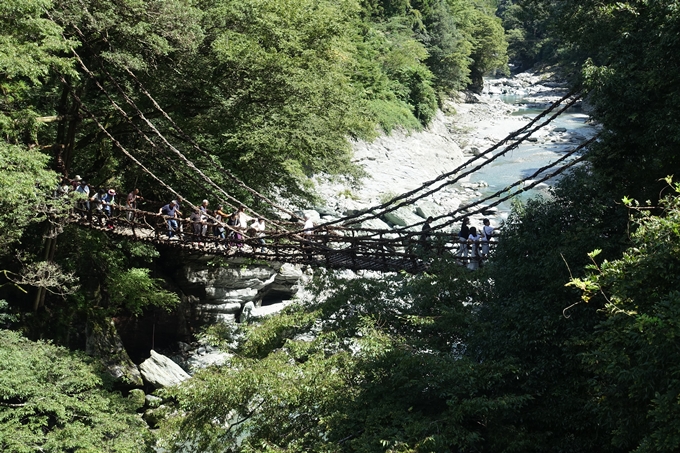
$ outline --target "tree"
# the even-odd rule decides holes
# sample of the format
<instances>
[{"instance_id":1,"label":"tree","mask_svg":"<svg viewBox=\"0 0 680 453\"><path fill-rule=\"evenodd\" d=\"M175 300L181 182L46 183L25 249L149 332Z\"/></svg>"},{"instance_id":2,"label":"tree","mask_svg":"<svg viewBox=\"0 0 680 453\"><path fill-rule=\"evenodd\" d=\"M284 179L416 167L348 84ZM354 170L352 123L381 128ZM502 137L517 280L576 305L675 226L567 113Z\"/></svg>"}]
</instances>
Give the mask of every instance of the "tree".
<instances>
[{"instance_id":1,"label":"tree","mask_svg":"<svg viewBox=\"0 0 680 453\"><path fill-rule=\"evenodd\" d=\"M0 340L3 346L0 350L0 443L1 450L19 453L39 451L54 452L73 451L128 452L150 451L151 439L143 421L136 415L134 404L119 394L105 390L97 368L86 358L45 342L32 342L11 331L0 330Z\"/></svg>"},{"instance_id":2,"label":"tree","mask_svg":"<svg viewBox=\"0 0 680 453\"><path fill-rule=\"evenodd\" d=\"M4 194L0 201L0 256L8 253L19 241L26 227L44 221L49 218L57 222L57 216L62 214L66 206L63 199L55 199L52 195L59 181L55 172L46 169L49 158L34 149L29 149L23 146L0 142L0 191Z\"/></svg>"},{"instance_id":3,"label":"tree","mask_svg":"<svg viewBox=\"0 0 680 453\"><path fill-rule=\"evenodd\" d=\"M637 1L615 2L573 1L559 2L545 1L539 2L551 12L550 29L560 41L560 63L564 71L572 76L577 87L580 83L587 90L593 118L603 125L603 134L593 148L590 156L596 175L603 178L603 190L611 191L615 200L625 196L655 202L664 186L663 178L680 170L677 151L680 134L677 122L670 120L678 115L678 42L676 38L680 21L677 3L669 0L655 2Z\"/></svg>"},{"instance_id":4,"label":"tree","mask_svg":"<svg viewBox=\"0 0 680 453\"><path fill-rule=\"evenodd\" d=\"M676 341L680 333L680 296L677 270L680 254L680 186L676 182L673 186L675 194L665 197L661 204L664 210L662 215L654 215L631 204L631 209L636 215L630 219L638 225L632 236L632 244L619 259L599 262L598 252L591 254L594 262L589 267L589 276L571 282L583 290L583 299L590 304L604 305L607 318L600 323L582 355L585 364L595 374L593 404L598 413L598 418L610 433L613 445L624 451L657 452L673 451L680 448L679 400L680 388L677 378L680 355Z\"/></svg>"}]
</instances>

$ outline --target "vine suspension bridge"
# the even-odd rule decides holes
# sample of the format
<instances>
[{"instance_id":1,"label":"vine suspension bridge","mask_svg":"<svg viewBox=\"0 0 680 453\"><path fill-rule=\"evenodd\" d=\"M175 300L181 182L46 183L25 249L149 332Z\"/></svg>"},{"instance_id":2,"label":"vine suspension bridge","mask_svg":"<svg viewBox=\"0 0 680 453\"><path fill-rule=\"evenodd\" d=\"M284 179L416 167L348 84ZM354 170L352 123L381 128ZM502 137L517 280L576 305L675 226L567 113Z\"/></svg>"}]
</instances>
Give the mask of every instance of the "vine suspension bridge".
<instances>
[{"instance_id":1,"label":"vine suspension bridge","mask_svg":"<svg viewBox=\"0 0 680 453\"><path fill-rule=\"evenodd\" d=\"M96 77L73 48L72 52L81 67L113 107L132 128L157 154L164 167L177 169L196 187L204 188L219 197L219 203L233 209L243 206L267 222L266 236L259 236L252 231L234 228L214 217L207 215L206 227L219 227L239 234L239 240L214 236L193 235L192 222L178 219L177 236L169 238L167 219L156 213L116 206L105 221L90 212L72 212L68 221L84 227L101 230L116 236L207 254L313 265L336 269L421 272L428 268L423 249L430 253L443 253L458 250L460 243L450 243L451 235L443 230L468 216L483 212L562 173L585 159L585 150L598 136L591 138L530 175L488 196L461 206L456 210L434 218L427 243L420 240L422 227L425 221L398 228L386 230L360 228L361 223L409 205L457 182L513 150L580 100L580 93L568 93L523 127L456 168L386 202L359 213L317 225L312 229L303 229L299 216L250 187L234 175L183 131L159 105L131 70L123 68L139 91L151 104L159 117L171 125L176 135L238 187L282 218L293 219L288 221L270 219L252 209L222 188L172 144L145 115L125 89L107 70L104 61L98 60L103 77ZM84 104L73 89L69 91L82 110L126 157L175 198L181 199L182 195L155 174L118 140ZM129 113L114 99L115 93L128 105ZM479 260L479 256L466 255L464 261ZM111 93L104 87L105 79L115 92ZM185 200L193 211L198 207ZM62 83L68 86L68 81L62 77Z\"/></svg>"}]
</instances>

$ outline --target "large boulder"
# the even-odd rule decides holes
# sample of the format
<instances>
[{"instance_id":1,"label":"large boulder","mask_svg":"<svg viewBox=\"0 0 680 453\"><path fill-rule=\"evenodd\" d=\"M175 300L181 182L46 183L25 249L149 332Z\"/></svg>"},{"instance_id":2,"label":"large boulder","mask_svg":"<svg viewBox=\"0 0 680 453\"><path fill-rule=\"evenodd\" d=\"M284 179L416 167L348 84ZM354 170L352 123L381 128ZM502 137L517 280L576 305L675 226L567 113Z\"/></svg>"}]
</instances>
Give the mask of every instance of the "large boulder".
<instances>
[{"instance_id":1,"label":"large boulder","mask_svg":"<svg viewBox=\"0 0 680 453\"><path fill-rule=\"evenodd\" d=\"M443 214L443 208L436 203L428 200L421 200L417 202L416 209L417 214L424 219L426 219L431 216L436 217Z\"/></svg>"},{"instance_id":2,"label":"large boulder","mask_svg":"<svg viewBox=\"0 0 680 453\"><path fill-rule=\"evenodd\" d=\"M90 324L87 329L86 342L86 353L99 359L104 365L106 372L112 379L115 386L119 388L126 389L134 388L143 386L142 377L138 368L132 361L124 347L113 320L109 319L102 322Z\"/></svg>"},{"instance_id":3,"label":"large boulder","mask_svg":"<svg viewBox=\"0 0 680 453\"><path fill-rule=\"evenodd\" d=\"M389 230L390 226L385 222L377 218L372 218L374 219L369 219L362 222L361 224L361 228L370 229L385 230Z\"/></svg>"},{"instance_id":4,"label":"large boulder","mask_svg":"<svg viewBox=\"0 0 680 453\"><path fill-rule=\"evenodd\" d=\"M176 385L191 377L180 366L167 357L152 350L150 352L151 356L141 364L139 366L142 376L146 382L156 388L163 388Z\"/></svg>"},{"instance_id":5,"label":"large boulder","mask_svg":"<svg viewBox=\"0 0 680 453\"><path fill-rule=\"evenodd\" d=\"M412 207L408 206L403 206L393 211L386 213L384 216L387 221L394 225L401 226L407 226L422 222L424 220L415 213Z\"/></svg>"},{"instance_id":6,"label":"large boulder","mask_svg":"<svg viewBox=\"0 0 680 453\"><path fill-rule=\"evenodd\" d=\"M304 275L299 265L283 263L254 263L236 258L217 266L206 258L188 260L178 269L176 281L182 290L193 298L192 306L194 318L200 324L228 323L235 322L245 305L250 302L259 306L264 298L270 298L286 300L294 296L298 290L298 280Z\"/></svg>"}]
</instances>

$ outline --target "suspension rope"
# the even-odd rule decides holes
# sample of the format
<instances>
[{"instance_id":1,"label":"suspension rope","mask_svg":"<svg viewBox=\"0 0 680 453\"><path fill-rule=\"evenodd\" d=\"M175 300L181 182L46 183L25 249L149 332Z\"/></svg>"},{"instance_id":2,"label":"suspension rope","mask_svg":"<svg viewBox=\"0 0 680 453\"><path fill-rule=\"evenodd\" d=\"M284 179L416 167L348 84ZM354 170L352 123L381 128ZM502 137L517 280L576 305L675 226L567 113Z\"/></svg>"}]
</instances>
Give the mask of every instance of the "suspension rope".
<instances>
[{"instance_id":1,"label":"suspension rope","mask_svg":"<svg viewBox=\"0 0 680 453\"><path fill-rule=\"evenodd\" d=\"M596 140L597 135L588 140L558 159L558 160L538 169L532 174L486 197L460 207L453 212L434 217L433 220L438 220L465 211L463 214L454 217L448 221L432 228L432 230L437 230L442 229L462 219L471 215L482 212L498 205L505 201L533 188L539 184L560 174L580 162L587 158L585 154L558 168L554 171L537 180L534 179L540 174L564 161L576 153L585 148ZM491 204L482 206L475 210L471 211L469 209L497 197L515 187L516 187L528 181L533 182L514 192L510 192L507 196L503 197ZM418 231L408 231L408 229L424 224L424 221L398 229L393 229L389 232L396 233L405 233L409 236L414 236L422 233ZM366 236L374 236L375 234Z\"/></svg>"},{"instance_id":2,"label":"suspension rope","mask_svg":"<svg viewBox=\"0 0 680 453\"><path fill-rule=\"evenodd\" d=\"M273 207L287 214L295 219L300 219L295 213L276 203L264 195L260 193L243 182L228 169L223 166L220 160L215 158L199 146L188 134L184 132L159 104L148 91L138 78L128 67L123 65L122 69L126 71L133 79L142 93L150 100L156 110L160 112L165 119L173 126L177 132L208 160L214 164L235 183L240 187L251 193ZM118 88L121 93L125 96L124 92L106 69L100 60L100 66L110 79ZM76 25L72 25L85 44L90 47L83 33ZM229 197L238 205L246 205L235 198L230 196L223 191L227 197ZM102 36L102 40L108 44L110 44L106 36ZM261 217L266 218L256 213L251 208L251 211ZM270 219L266 220L273 223ZM134 108L138 110L135 104Z\"/></svg>"},{"instance_id":3,"label":"suspension rope","mask_svg":"<svg viewBox=\"0 0 680 453\"><path fill-rule=\"evenodd\" d=\"M211 186L215 188L222 193L228 198L242 205L240 201L230 195L226 192L199 169L165 138L130 98L108 72L106 69L102 68L112 81L128 104L135 110L139 116L163 142L169 148L190 168L196 172ZM144 134L131 120L127 113L113 99L90 70L77 52L71 46L71 51L82 68L94 82L111 103L123 116L130 123L143 135L148 143L154 147L158 146ZM272 220L266 219L272 224L284 230L284 228ZM251 209L252 212L259 217L264 217ZM79 29L79 34L85 39Z\"/></svg>"},{"instance_id":4,"label":"suspension rope","mask_svg":"<svg viewBox=\"0 0 680 453\"><path fill-rule=\"evenodd\" d=\"M137 111L137 113L144 121L161 139L168 147L172 150L192 169L202 176L206 182L220 191L230 199L238 201L223 190L201 171L178 150L168 142L165 138L145 116L136 105L108 73L105 69L103 69L129 104ZM74 48L70 48L81 67L95 83L109 101L123 116L145 139L154 149L162 150L133 122L129 116L117 103L110 95L97 79L95 75L91 72ZM285 228L273 221L267 219L272 225L276 226L285 231ZM206 214L210 218L219 222L216 218ZM260 217L265 217L251 210L255 214ZM195 205L191 205L193 209L196 209Z\"/></svg>"},{"instance_id":5,"label":"suspension rope","mask_svg":"<svg viewBox=\"0 0 680 453\"><path fill-rule=\"evenodd\" d=\"M229 170L223 166L220 160L215 158L199 146L189 135L184 132L158 104L154 98L150 95L141 82L131 70L124 66L123 68L133 79L137 84L139 88L153 104L155 108L159 111L182 136L186 140L198 151L202 153L205 157L218 166L221 171L222 171L240 187L250 192L273 207L287 214L295 219L300 219L298 215L278 204L264 195L253 189L247 185L237 177Z\"/></svg>"},{"instance_id":6,"label":"suspension rope","mask_svg":"<svg viewBox=\"0 0 680 453\"><path fill-rule=\"evenodd\" d=\"M413 195L455 174L475 161L481 159L498 148L526 131L567 99L575 94L569 93L556 102L526 125L510 134L483 152L460 165L450 172L445 173L430 181L424 183L417 188L396 197L380 205L371 208L367 211L347 216L331 222L325 223L319 226L328 226L342 222L346 225L354 224L375 218L414 202L440 190L446 186L454 184L467 175L476 171L516 148L533 133L544 127L579 100L582 95L579 94L556 113L499 153L470 170L413 199L408 199ZM392 204L399 200L405 200L397 205ZM368 213L372 214L365 217Z\"/></svg>"},{"instance_id":7,"label":"suspension rope","mask_svg":"<svg viewBox=\"0 0 680 453\"><path fill-rule=\"evenodd\" d=\"M532 181L539 175L563 162L575 154L588 146L596 140L599 136L594 136L570 151L566 153L558 159L538 169L532 174L494 193L459 208L450 213L438 216L435 219L447 217L462 211L466 211L470 208L481 204L487 201L498 197L503 193L508 191L515 187L519 186L528 181ZM563 166L558 168L557 174L561 173L568 168L574 165L571 161ZM479 212L500 204L498 201L493 204L484 206L476 212ZM453 223L453 221L433 227L433 230L440 229ZM532 183L521 190L525 191L537 185ZM539 182L549 179L553 176L549 176L540 180ZM415 226L422 225L424 221L410 226ZM574 160L582 161L581 157ZM504 198L501 202L506 200L508 198Z\"/></svg>"},{"instance_id":8,"label":"suspension rope","mask_svg":"<svg viewBox=\"0 0 680 453\"><path fill-rule=\"evenodd\" d=\"M63 75L59 75L60 81L69 88L71 96L78 102L80 106L96 124L99 128L112 142L117 147L132 161L151 177L160 184L177 197L181 197L181 195L152 172L130 153L125 148L106 128L85 105L70 84L66 80ZM187 202L192 208L196 209L196 206L187 200Z\"/></svg>"}]
</instances>

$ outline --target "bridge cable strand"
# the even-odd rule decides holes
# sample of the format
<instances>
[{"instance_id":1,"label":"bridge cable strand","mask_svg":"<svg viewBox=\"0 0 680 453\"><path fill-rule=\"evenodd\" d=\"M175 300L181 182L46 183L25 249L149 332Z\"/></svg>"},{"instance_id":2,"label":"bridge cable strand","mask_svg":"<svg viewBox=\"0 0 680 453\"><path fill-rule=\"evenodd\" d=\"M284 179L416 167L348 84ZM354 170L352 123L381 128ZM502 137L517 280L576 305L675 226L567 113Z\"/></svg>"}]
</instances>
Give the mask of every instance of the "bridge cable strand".
<instances>
[{"instance_id":1,"label":"bridge cable strand","mask_svg":"<svg viewBox=\"0 0 680 453\"><path fill-rule=\"evenodd\" d=\"M538 125L500 152L476 166L458 175L454 179L445 182L431 190L421 194L414 198L406 200L396 205L382 211L374 211L393 203L391 201L372 208L368 211L344 217L334 221L318 225L314 229L322 229L349 219L357 219L350 222L345 222L344 226L354 224L375 218L414 202L440 190L445 186L454 184L464 177L477 171L502 156L515 149L525 140L535 132L550 123L580 99L580 93L546 120ZM529 126L536 123L537 119L544 117L571 95L566 95L539 115L533 121L514 132L478 156L467 161L452 171L442 175L431 181L427 182L418 188L394 198L402 198L414 194L443 179L454 174L479 158L495 150L503 143L508 141L527 130ZM410 228L424 224L424 220L405 228ZM368 214L370 211L371 215L358 219L358 217ZM482 200L473 204L479 204L485 200ZM452 213L438 217L444 217ZM503 189L501 193L508 189ZM526 181L520 180L519 183Z\"/></svg>"},{"instance_id":2,"label":"bridge cable strand","mask_svg":"<svg viewBox=\"0 0 680 453\"><path fill-rule=\"evenodd\" d=\"M384 215L384 214L395 210L402 206L412 203L443 188L444 186L453 184L459 180L470 172L458 177L452 181L447 182L432 190L412 200L408 200L408 198L430 186L435 184L455 174L473 162L482 158L495 150L501 146L524 132L570 97L576 95L576 98L572 100L565 106L560 109L559 112L524 136L497 155L481 165L476 167L474 171L486 165L500 156L514 149L536 131L553 121L554 119L580 99L580 93L570 92L554 103L547 109L526 125L510 134L482 153L470 159L451 171L443 174L432 180L424 183L417 188L402 194L380 205L375 206L366 211L341 218L337 220L325 223L319 226L324 227L343 222L347 225L361 222ZM396 201L407 199L398 205L393 205ZM367 217L362 217L370 213L371 215Z\"/></svg>"},{"instance_id":3,"label":"bridge cable strand","mask_svg":"<svg viewBox=\"0 0 680 453\"><path fill-rule=\"evenodd\" d=\"M531 175L525 178L521 179L506 187L486 197L460 207L454 211L434 217L435 220L451 216L456 213L469 210L472 207L477 206L491 199L498 197L503 193L527 181L531 180L548 169L552 168L586 147L596 140L598 136L595 136L581 144L574 149L566 153L558 159L539 169ZM424 224L425 220L398 229L382 230L377 229L371 234L361 236L363 237L371 237L382 234L387 233L403 232ZM462 216L450 221L432 228L434 230L443 228L453 223L463 217L483 211L500 203L501 202L490 205L486 205L475 211L468 212ZM419 231L409 231L406 236L415 236L421 234ZM526 185L522 191L530 190L535 184ZM315 228L320 229L326 228L328 224L323 224ZM481 165L468 172L469 173L473 172L481 168ZM430 194L428 193L421 195L421 197ZM511 196L517 196L518 192ZM571 167L570 165L564 169Z\"/></svg>"},{"instance_id":4,"label":"bridge cable strand","mask_svg":"<svg viewBox=\"0 0 680 453\"><path fill-rule=\"evenodd\" d=\"M278 204L246 184L236 176L228 169L223 166L220 160L215 158L199 146L189 135L184 132L160 106L137 77L128 67L123 65L122 67L133 79L145 96L151 101L154 106L170 123L180 134L186 140L197 150L213 163L240 187L248 191L273 207L289 215L295 219L299 219L298 215ZM82 32L76 25L72 25L78 34L83 40L86 45L91 48ZM80 1L82 7L88 14L88 18L94 22L94 19L87 9L86 5ZM106 36L101 36L103 42L110 44ZM107 74L111 80L115 83L110 74ZM234 199L238 203L245 206L244 204ZM107 70L100 64L105 72Z\"/></svg>"},{"instance_id":5,"label":"bridge cable strand","mask_svg":"<svg viewBox=\"0 0 680 453\"><path fill-rule=\"evenodd\" d=\"M96 117L85 105L70 84L66 80L63 75L59 75L61 82L70 88L70 94L80 105L80 106L94 122L99 128L112 142L117 147L132 161L151 177L165 188L171 193L178 197L182 196L152 172L130 153L125 148L101 123ZM196 208L188 199L187 202L192 208Z\"/></svg>"},{"instance_id":6,"label":"bridge cable strand","mask_svg":"<svg viewBox=\"0 0 680 453\"><path fill-rule=\"evenodd\" d=\"M122 89L106 70L101 68L106 72L110 79L118 89L126 101L132 108L136 110L139 116L163 142L169 148L190 168L195 171L211 186L215 188L223 194L229 199L238 203L243 204L238 200L230 195L199 169L164 137L156 127L151 123L127 94ZM94 80L98 88L103 92L118 111L130 122L133 123L127 114L111 97L103 86L99 82L94 74L88 68L75 50L71 49L83 70ZM152 147L158 147L137 126L133 124L137 131L143 135ZM273 220L266 219L272 224L284 230L286 230ZM252 210L252 212L259 217L265 217ZM208 215L209 218L216 220L212 216Z\"/></svg>"},{"instance_id":7,"label":"bridge cable strand","mask_svg":"<svg viewBox=\"0 0 680 453\"><path fill-rule=\"evenodd\" d=\"M126 120L136 131L139 135L143 136L146 142L154 149L160 152L159 155L162 156L170 169L175 172L175 174L190 178L199 185L207 184L203 180L199 179L192 173L186 171L184 166L178 166L168 157L166 152L147 136L135 122L122 109L118 108L119 112L122 112ZM110 103L117 107L116 103L112 98L107 91L100 87L99 88L105 95ZM237 207L226 201L224 202L232 208L236 208ZM108 74L111 79L110 73Z\"/></svg>"},{"instance_id":8,"label":"bridge cable strand","mask_svg":"<svg viewBox=\"0 0 680 453\"><path fill-rule=\"evenodd\" d=\"M457 212L482 203L490 199L498 196L502 193L524 182L531 179L542 172L556 165L593 142L597 136L596 136L586 141L557 160L540 169L532 175L526 178L520 180L491 195L459 208L449 213L441 215L435 218L435 220L441 218L449 216ZM479 165L462 175L465 176L478 170L483 166ZM403 228L412 228L424 224L425 220L422 221ZM416 200L434 192L433 190L424 194Z\"/></svg>"},{"instance_id":9,"label":"bridge cable strand","mask_svg":"<svg viewBox=\"0 0 680 453\"><path fill-rule=\"evenodd\" d=\"M125 111L121 109L99 82L84 64L78 55L76 53L76 57L80 62L82 67L95 82L96 84L109 100L123 115L144 138L156 149L162 150L145 134L138 127L129 117ZM116 140L116 146L120 148L132 161L158 181L172 193L179 197L183 197L163 181L147 169L139 160L135 158ZM213 220L222 227L225 227L232 231L243 234L242 230L238 230L233 227L222 222L210 215L206 214L207 217ZM72 93L83 109L87 110L81 100ZM186 201L193 210L198 209L199 208L186 199ZM111 137L111 134L107 130L103 129L107 136ZM95 120L100 128L102 127L100 123ZM88 111L89 115L94 118L92 113ZM73 91L71 86L67 84L71 89Z\"/></svg>"},{"instance_id":10,"label":"bridge cable strand","mask_svg":"<svg viewBox=\"0 0 680 453\"><path fill-rule=\"evenodd\" d=\"M532 174L494 193L473 202L460 207L449 213L434 217L434 220L436 220L453 215L462 211L466 211L472 207L477 206L491 199L499 197L503 193L528 181L532 181L539 175L551 168L555 167L594 142L598 136L594 136L581 144L572 150L566 153L558 159L538 169ZM571 161L558 169L557 175L573 165ZM500 203L496 202L491 205L485 205L473 213L475 213L483 211ZM432 228L433 230L440 229L453 223L453 220L436 226ZM425 222L420 222L403 228L392 231L399 231L421 225ZM525 191L537 185L532 183L521 190ZM549 179L555 175L551 175L550 177L540 179L539 183ZM463 216L470 215L467 212ZM579 158L579 162L583 159Z\"/></svg>"},{"instance_id":11,"label":"bridge cable strand","mask_svg":"<svg viewBox=\"0 0 680 453\"><path fill-rule=\"evenodd\" d=\"M143 132L131 119L123 109L119 107L109 94L84 64L81 61L81 65L86 72L92 77L96 84L111 103L135 129L149 143L153 149L159 150L169 163L171 168L176 168L173 161L167 157L164 151ZM220 224L220 226L227 226L231 231L237 231L230 226L228 226L219 221L211 215L206 214L206 216ZM201 185L204 184L197 178L193 177L193 175L183 170L182 171L186 177L187 176L193 179ZM187 200L187 203L194 209L198 208ZM82 60L76 54L76 58L80 61ZM135 159L134 162L138 163L139 161ZM172 192L179 196L176 192Z\"/></svg>"},{"instance_id":12,"label":"bridge cable strand","mask_svg":"<svg viewBox=\"0 0 680 453\"><path fill-rule=\"evenodd\" d=\"M408 197L442 180L455 174L473 162L482 158L496 149L505 143L526 130L527 126L514 132L507 137L474 158L470 159L451 171L441 175L435 179L425 183L418 188L403 194L390 201L370 210L373 214L364 218L354 220L350 222L345 222L345 226L378 217L401 207L412 203L436 192L447 186L454 184L466 176L484 167L500 157L515 149L532 134L538 130L544 127L551 122L558 116L573 105L579 98L577 97L564 106L547 120L535 127L529 132L513 143L509 145L502 151L485 160L480 164L467 171L457 175L456 177L414 198L408 199ZM377 213L374 212L375 209L381 209L392 204L395 199L400 199L405 200L400 203L392 206ZM367 214L366 212L347 217L343 219L354 218ZM554 104L553 106L537 118L545 116L549 110L551 110L558 104ZM535 124L535 121L529 124Z\"/></svg>"},{"instance_id":13,"label":"bridge cable strand","mask_svg":"<svg viewBox=\"0 0 680 453\"><path fill-rule=\"evenodd\" d=\"M503 202L535 187L539 184L558 175L587 158L586 154L582 155L566 164L561 166L554 171L537 180L534 179L540 174L562 162L595 141L598 137L595 136L580 145L566 154L556 161L538 169L532 174L484 198L460 207L453 212L434 217L434 221L464 211L464 213L442 224L432 227L433 231L443 228L473 214L479 213L496 206ZM493 203L481 207L473 211L468 211L472 207L477 206L491 199L499 197L503 193L528 181L533 181L533 182L514 192L512 192ZM407 229L423 224L424 222L419 223L397 229L389 230L393 233L407 233L406 236L416 236L422 233L419 231L407 231ZM395 241L400 239L390 240Z\"/></svg>"},{"instance_id":14,"label":"bridge cable strand","mask_svg":"<svg viewBox=\"0 0 680 453\"><path fill-rule=\"evenodd\" d=\"M154 106L187 141L198 151L202 153L205 157L218 166L218 168L222 171L239 186L253 194L273 207L289 215L293 218L301 220L298 215L270 199L247 185L237 177L229 170L223 166L220 160L211 155L203 149L187 134L181 129L159 105L149 93L131 70L124 66L123 68L133 79L137 84L140 89L154 105Z\"/></svg>"},{"instance_id":15,"label":"bridge cable strand","mask_svg":"<svg viewBox=\"0 0 680 453\"><path fill-rule=\"evenodd\" d=\"M104 68L102 68L117 87L124 99L136 110L138 115L165 144L169 148L190 168L197 172L209 185L217 189L228 198L240 203L240 202L225 191L199 169L167 140L158 130L146 117L119 85ZM151 146L156 147L155 143L148 138L131 120L127 114L111 97L106 90L96 78L96 77L87 67L84 62L75 49L70 48L82 68L93 80L97 86L106 96L115 108L135 127L138 132L142 134ZM268 219L270 223L284 230L287 230L275 222ZM252 212L260 217L265 217L252 210ZM209 218L215 219L208 215Z\"/></svg>"},{"instance_id":16,"label":"bridge cable strand","mask_svg":"<svg viewBox=\"0 0 680 453\"><path fill-rule=\"evenodd\" d=\"M62 75L60 75L60 79L66 86L70 88L70 93L79 104L81 108L85 111L100 129L123 153L146 173L150 175L155 180L173 194L178 197L182 197L179 193L152 172L130 153L126 149L97 119L93 113L89 110ZM242 234L242 232L237 230L230 226L219 222L223 226L231 230ZM193 209L198 209L198 207L193 204L187 199L185 199L187 204Z\"/></svg>"}]
</instances>

